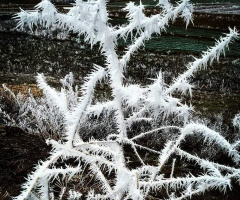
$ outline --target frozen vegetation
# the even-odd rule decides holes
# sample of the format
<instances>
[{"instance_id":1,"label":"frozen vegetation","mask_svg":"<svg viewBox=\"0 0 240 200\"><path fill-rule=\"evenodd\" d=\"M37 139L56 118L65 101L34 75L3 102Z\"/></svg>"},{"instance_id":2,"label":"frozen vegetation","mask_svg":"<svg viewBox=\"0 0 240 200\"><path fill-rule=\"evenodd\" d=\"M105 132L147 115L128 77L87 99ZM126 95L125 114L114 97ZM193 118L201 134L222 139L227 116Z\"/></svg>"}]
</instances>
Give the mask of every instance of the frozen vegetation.
<instances>
[{"instance_id":1,"label":"frozen vegetation","mask_svg":"<svg viewBox=\"0 0 240 200\"><path fill-rule=\"evenodd\" d=\"M196 7L198 8L194 11L201 13L222 14L234 14L239 15L240 13L240 5L224 5L224 7L221 3L220 5L215 4L213 5L200 5Z\"/></svg>"},{"instance_id":2,"label":"frozen vegetation","mask_svg":"<svg viewBox=\"0 0 240 200\"><path fill-rule=\"evenodd\" d=\"M160 0L156 5L162 9L161 13L147 17L144 13L144 4L136 5L130 1L124 9L127 13L128 23L121 26L111 26L108 22L108 14L105 0L78 1L65 13L59 13L52 3L48 0L44 0L36 6L34 11L21 11L16 17L19 29L29 29L33 31L38 27L53 30L58 29L84 36L84 40L92 46L99 44L101 53L106 57L104 66L95 65L94 70L85 79L80 89L74 87L73 74L71 73L61 80L62 87L59 91L48 85L43 74L37 76L38 87L43 90L43 97L36 98L31 94L26 100L21 95L16 96L12 95L20 108L17 122L6 113L2 112L11 124L31 132L48 135L47 143L52 146L51 156L37 165L35 171L29 175L21 193L16 199L62 199L64 194L69 199L80 199L84 194L84 199L145 199L154 191L165 194L165 198L174 200L186 199L213 189L217 189L223 193L232 188L232 181L240 182L240 172L239 165L240 157L239 150L239 141L230 142L223 137L221 133L202 124L192 118L193 108L187 97L191 99L193 86L190 81L191 77L198 71L204 69L215 60L219 60L220 55L224 54L229 44L240 37L237 30L229 28L229 33L217 41L215 45L204 52L191 63L187 63L185 72L176 76L169 85L165 83L163 73L159 72L149 85L131 84L123 75L128 69L128 63L132 55L136 53L153 34L160 34L177 18L182 18L188 26L192 19L193 5L187 0L183 0L174 6L166 0ZM227 155L231 165L221 164L184 150L181 145L188 138L201 138L205 145L214 145ZM194 163L202 169L201 173L176 174L177 161L181 161ZM96 93L96 87L102 84L108 85L111 89L111 95L100 101L94 97ZM161 134L168 134L168 139L163 143L158 143L153 146L146 146L144 142L151 134L161 138ZM118 55L116 49L119 39L125 40L130 37L132 42L126 49L123 55ZM97 186L92 188L83 194L78 185L85 179L93 179ZM68 180L70 187L62 186L59 193L54 192L54 185L58 179ZM130 153L140 164L129 167L127 153ZM98 134L94 139L88 131L97 126L99 129ZM233 120L234 125L238 131L240 124L240 118L237 114ZM140 131L134 130L134 126L142 126L147 123L149 128L144 128ZM147 152L150 158L157 158L151 162L147 161L146 156L142 152Z\"/></svg>"}]
</instances>

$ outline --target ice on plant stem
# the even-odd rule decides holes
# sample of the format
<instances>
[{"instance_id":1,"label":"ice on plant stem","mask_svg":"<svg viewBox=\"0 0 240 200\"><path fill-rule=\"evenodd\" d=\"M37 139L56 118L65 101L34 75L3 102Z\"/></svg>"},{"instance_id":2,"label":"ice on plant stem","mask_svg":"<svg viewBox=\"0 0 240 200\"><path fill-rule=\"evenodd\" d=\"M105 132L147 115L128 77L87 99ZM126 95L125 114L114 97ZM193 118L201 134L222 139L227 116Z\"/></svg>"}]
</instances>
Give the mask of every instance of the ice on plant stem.
<instances>
[{"instance_id":1,"label":"ice on plant stem","mask_svg":"<svg viewBox=\"0 0 240 200\"><path fill-rule=\"evenodd\" d=\"M162 12L151 16L146 16L144 12L145 8L141 1L138 6L131 2L127 4L124 9L127 13L128 22L124 25L114 26L110 25L105 0L91 0L87 1L77 0L67 12L60 13L49 0L44 0L36 6L34 11L22 11L14 17L18 22L18 28L34 30L40 27L51 30L55 28L77 34L84 37L84 41L92 46L98 44L105 61L102 67L95 65L94 70L85 78L80 90L74 87L73 77L71 73L61 80L62 86L60 91L48 85L46 79L42 73L37 76L38 87L43 90L43 96L37 99L30 92L27 100L18 102L20 108L17 126L29 131L47 135L50 139L46 142L52 146L51 156L45 161L39 163L23 185L21 194L14 198L20 200L33 198L35 194L42 199L48 199L53 195L51 191L54 183L58 177L63 177L75 184L77 180L84 179L85 175L97 185L97 191L91 186L86 195L75 185L62 190L61 196L65 193L69 199L78 199L83 197L87 199L129 199L138 200L147 198L150 192L163 190L167 192L169 199L185 199L208 191L213 188L224 192L231 188L231 180L235 179L240 183L240 170L238 165L240 157L238 150L239 141L230 144L221 134L204 125L190 121L191 116L194 111L190 103L185 101L182 97L192 93L193 86L189 79L198 71L205 68L224 53L229 44L238 38L239 34L235 28L229 29L229 33L216 42L216 45L203 52L201 56L185 66L187 70L181 74L168 85L164 82L164 77L161 71L156 76L149 85L128 84L128 79L124 79L124 70L128 70L128 63L132 56L154 34L159 34L167 29L170 22L174 23L175 18L183 18L187 26L192 19L193 8L189 0L181 0L174 6L167 0L159 0L156 4L162 8ZM181 145L187 137L196 138L201 138L208 142L218 145L236 165L228 166L205 159L184 150ZM205 171L196 175L189 174L178 177L174 175L178 160L183 158L198 165ZM176 135L164 144L159 141L158 148L146 146L144 141L151 135L163 134L165 130ZM100 102L94 97L97 84L108 84L111 89L111 97ZM156 123L160 120L164 125L150 130L136 131L133 136L129 133L134 123L144 122L152 124ZM87 131L99 122L94 120L104 121L105 126L103 139L91 138L91 136ZM130 161L123 150L127 144L140 164L136 167L129 167ZM118 39L125 39L130 37L131 41L123 55L118 55L117 46ZM146 162L146 157L141 154L139 150L145 151L149 157L158 156L158 163ZM233 121L234 126L239 127L239 115L236 115ZM171 174L166 174L164 167L171 167ZM73 159L76 166L69 165L69 159ZM174 125L167 125L172 120ZM60 160L65 165L59 165Z\"/></svg>"}]
</instances>

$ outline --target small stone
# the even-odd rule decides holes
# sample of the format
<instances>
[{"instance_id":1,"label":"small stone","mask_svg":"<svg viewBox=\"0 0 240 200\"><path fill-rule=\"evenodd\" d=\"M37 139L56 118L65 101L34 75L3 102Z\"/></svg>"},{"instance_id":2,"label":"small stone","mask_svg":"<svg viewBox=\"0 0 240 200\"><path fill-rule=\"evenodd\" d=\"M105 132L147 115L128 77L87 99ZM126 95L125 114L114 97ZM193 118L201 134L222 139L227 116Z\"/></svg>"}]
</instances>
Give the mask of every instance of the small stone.
<instances>
[{"instance_id":1,"label":"small stone","mask_svg":"<svg viewBox=\"0 0 240 200\"><path fill-rule=\"evenodd\" d=\"M2 132L1 134L2 136L6 136L6 132Z\"/></svg>"},{"instance_id":2,"label":"small stone","mask_svg":"<svg viewBox=\"0 0 240 200\"><path fill-rule=\"evenodd\" d=\"M6 134L5 127L4 126L0 126L0 134L3 136L7 135Z\"/></svg>"}]
</instances>

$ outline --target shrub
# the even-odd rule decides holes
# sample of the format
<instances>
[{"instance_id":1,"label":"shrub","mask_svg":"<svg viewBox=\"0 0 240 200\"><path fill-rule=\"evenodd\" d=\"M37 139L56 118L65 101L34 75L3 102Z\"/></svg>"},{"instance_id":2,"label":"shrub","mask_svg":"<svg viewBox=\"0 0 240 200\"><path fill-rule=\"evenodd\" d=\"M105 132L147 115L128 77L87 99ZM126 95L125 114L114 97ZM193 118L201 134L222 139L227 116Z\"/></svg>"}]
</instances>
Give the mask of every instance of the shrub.
<instances>
[{"instance_id":1,"label":"shrub","mask_svg":"<svg viewBox=\"0 0 240 200\"><path fill-rule=\"evenodd\" d=\"M167 28L169 23L180 17L185 21L187 26L191 20L193 8L188 0L182 0L175 7L166 0L159 0L158 6L162 9L161 13L147 17L144 13L144 7L141 3L136 5L130 1L124 9L127 13L128 23L121 26L111 26L108 22L108 16L105 0L77 1L67 13L59 13L52 3L48 0L44 0L36 6L36 11L27 12L22 10L16 17L19 21L18 28L28 28L32 31L39 26L52 30L58 29L84 36L84 40L92 45L99 45L106 62L104 67L96 66L93 72L86 79L80 91L80 98L77 90L72 89L72 74L68 75L62 81L61 91L56 90L48 85L43 75L39 74L37 78L38 85L43 91L44 95L37 104L32 96L26 101L24 113L32 115L37 118L34 122L41 131L43 126L54 131L57 136L46 141L53 146L51 155L45 162L40 162L33 173L29 175L22 192L16 199L54 199L56 195L60 198L69 193L68 199L79 199L83 194L86 199L143 199L148 197L151 192L156 191L166 195L169 199L184 199L204 192L211 189L217 189L224 193L231 185L231 180L240 180L240 171L238 167L240 156L238 151L239 141L230 143L219 133L202 124L190 120L193 108L182 99L184 95L192 95L190 79L198 70L207 68L208 64L219 59L220 55L224 53L229 43L238 38L239 34L236 29L229 29L229 33L218 41L215 46L210 48L192 62L186 65L187 69L168 85L164 83L164 78L161 71L150 85L129 84L123 75L132 54L136 52L153 34L159 34ZM228 156L231 166L221 164L202 158L187 151L182 148L183 141L187 138L195 138L200 137L207 143L216 145ZM190 172L179 177L175 177L175 168L181 158L184 163L194 163L202 169L202 174ZM101 102L93 101L96 84L107 83L111 86L111 98ZM146 138L151 139L151 135L161 134L162 130L174 135L164 144L160 143L157 147L145 146ZM105 133L100 130L102 137L92 138L89 132L96 124L91 125L96 119L104 122L104 127L109 126ZM117 55L116 46L119 39L126 39L130 36L132 43L121 57ZM57 194L53 192L58 179L67 180L69 188L62 184L61 191ZM84 192L84 188L78 187L77 182L90 182L90 189ZM131 131L134 125L144 123L151 129L144 128L143 133L137 128ZM239 115L234 118L234 125L239 126ZM159 119L162 125L158 128L153 128ZM83 128L85 124L91 124L89 129ZM111 114L111 120L107 120Z\"/></svg>"}]
</instances>

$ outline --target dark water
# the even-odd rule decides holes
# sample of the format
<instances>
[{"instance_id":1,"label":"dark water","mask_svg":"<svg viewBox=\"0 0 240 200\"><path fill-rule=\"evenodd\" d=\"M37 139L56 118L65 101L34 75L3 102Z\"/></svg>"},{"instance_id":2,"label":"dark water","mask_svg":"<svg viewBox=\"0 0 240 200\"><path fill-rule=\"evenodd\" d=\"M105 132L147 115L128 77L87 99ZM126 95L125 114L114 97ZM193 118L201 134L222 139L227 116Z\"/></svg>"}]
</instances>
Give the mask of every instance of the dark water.
<instances>
[{"instance_id":1,"label":"dark water","mask_svg":"<svg viewBox=\"0 0 240 200\"><path fill-rule=\"evenodd\" d=\"M215 45L216 40L220 39L220 37L224 37L227 32L225 31L208 29L196 28L188 28L186 29L183 27L170 26L167 30L167 32L164 32L160 35L154 35L151 40L147 41L144 47L149 50L166 51L174 51L194 53L200 53L207 50L209 46L210 47ZM240 42L237 41L230 45L230 51L226 51L226 55L236 57L240 57ZM120 42L121 46L125 46L124 41ZM120 22L124 20L119 19ZM130 43L129 39L127 42Z\"/></svg>"}]
</instances>

